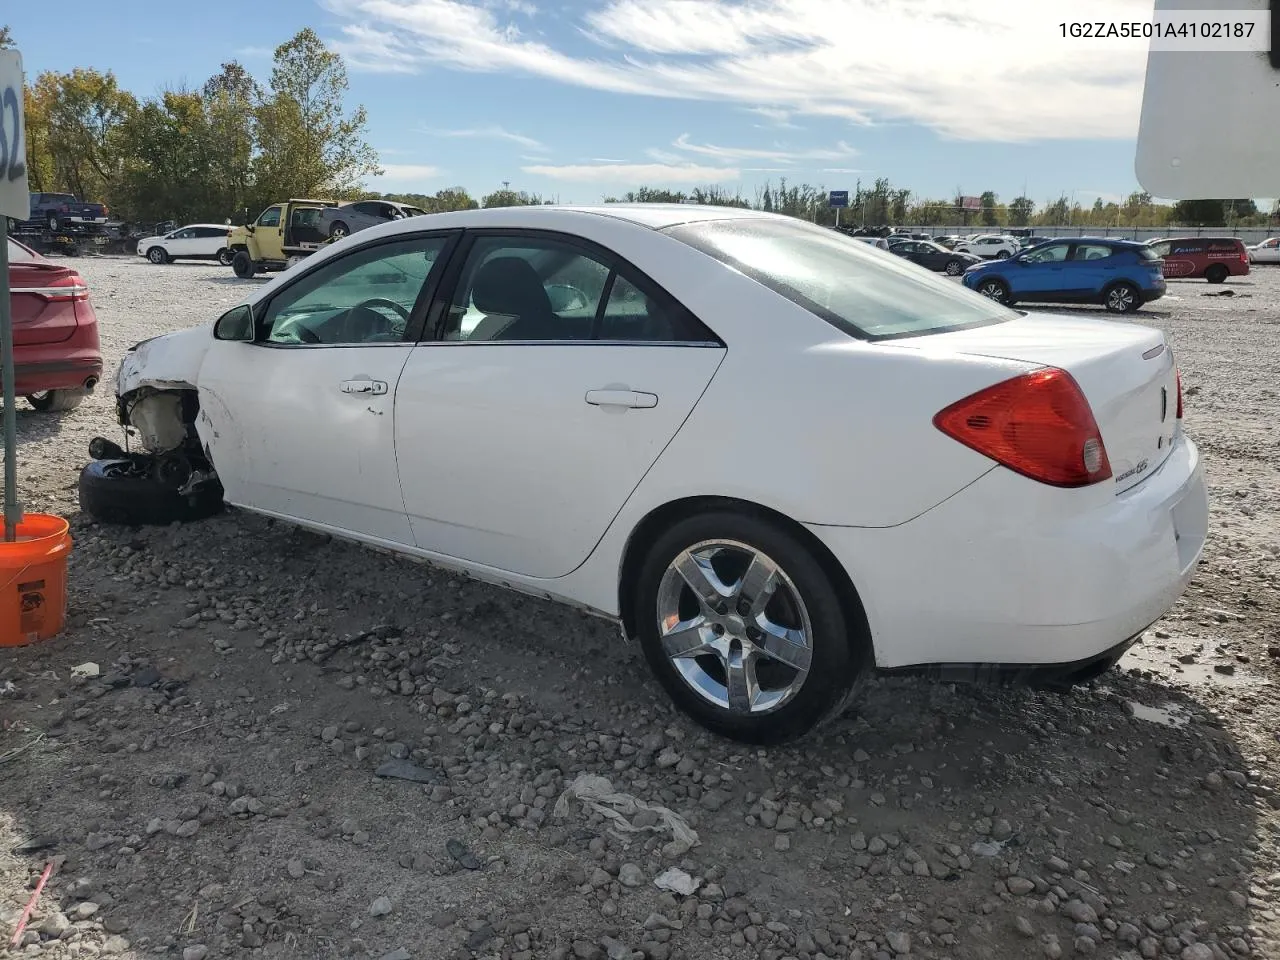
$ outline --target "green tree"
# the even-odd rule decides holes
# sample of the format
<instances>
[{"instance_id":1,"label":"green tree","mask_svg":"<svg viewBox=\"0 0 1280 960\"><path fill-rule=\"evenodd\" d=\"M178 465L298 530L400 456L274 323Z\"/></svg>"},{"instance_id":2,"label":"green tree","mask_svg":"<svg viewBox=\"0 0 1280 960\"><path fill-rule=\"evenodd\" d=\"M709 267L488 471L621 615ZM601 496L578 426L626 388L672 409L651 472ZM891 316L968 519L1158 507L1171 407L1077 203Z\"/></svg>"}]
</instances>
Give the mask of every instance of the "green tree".
<instances>
[{"instance_id":1,"label":"green tree","mask_svg":"<svg viewBox=\"0 0 1280 960\"><path fill-rule=\"evenodd\" d=\"M624 193L621 198L605 197L603 202L648 203L681 203L688 197L685 193L671 190L642 186L635 190Z\"/></svg>"},{"instance_id":2,"label":"green tree","mask_svg":"<svg viewBox=\"0 0 1280 960\"><path fill-rule=\"evenodd\" d=\"M1024 227L1029 224L1035 209L1034 201L1025 196L1018 196L1008 206L1010 226Z\"/></svg>"},{"instance_id":3,"label":"green tree","mask_svg":"<svg viewBox=\"0 0 1280 960\"><path fill-rule=\"evenodd\" d=\"M487 208L537 205L553 202L544 199L536 193L532 194L524 191L519 192L504 188L483 197L480 203L480 207Z\"/></svg>"},{"instance_id":4,"label":"green tree","mask_svg":"<svg viewBox=\"0 0 1280 960\"><path fill-rule=\"evenodd\" d=\"M254 166L254 191L258 207L291 196L326 194L336 197L358 192L363 178L381 174L376 152L364 139L367 115L362 105L347 114L343 100L349 85L344 63L337 53L328 49L313 30L306 28L276 48L268 94L256 111L257 157Z\"/></svg>"},{"instance_id":5,"label":"green tree","mask_svg":"<svg viewBox=\"0 0 1280 960\"><path fill-rule=\"evenodd\" d=\"M251 202L255 157L257 146L255 138L255 115L264 98L261 88L241 64L234 60L222 64L220 71L206 81L201 90L206 117L209 193L218 210L217 219L244 213Z\"/></svg>"},{"instance_id":6,"label":"green tree","mask_svg":"<svg viewBox=\"0 0 1280 960\"><path fill-rule=\"evenodd\" d=\"M981 194L981 216L983 225L989 227L997 226L999 222L997 211L997 195L991 191L986 191Z\"/></svg>"},{"instance_id":7,"label":"green tree","mask_svg":"<svg viewBox=\"0 0 1280 960\"><path fill-rule=\"evenodd\" d=\"M10 26L4 25L0 27L0 50L13 48L17 45L12 36Z\"/></svg>"}]
</instances>

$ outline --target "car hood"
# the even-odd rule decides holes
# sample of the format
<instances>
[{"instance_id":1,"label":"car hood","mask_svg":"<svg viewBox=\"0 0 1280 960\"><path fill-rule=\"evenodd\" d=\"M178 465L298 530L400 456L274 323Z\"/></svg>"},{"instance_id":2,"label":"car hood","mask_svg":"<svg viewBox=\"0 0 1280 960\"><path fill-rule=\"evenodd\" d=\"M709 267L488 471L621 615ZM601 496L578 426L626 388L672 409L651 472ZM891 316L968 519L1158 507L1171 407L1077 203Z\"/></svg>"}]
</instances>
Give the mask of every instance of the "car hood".
<instances>
[{"instance_id":1,"label":"car hood","mask_svg":"<svg viewBox=\"0 0 1280 960\"><path fill-rule=\"evenodd\" d=\"M138 245L160 242L168 238L164 237L166 236L159 235L155 236L152 236L141 238L137 241Z\"/></svg>"},{"instance_id":2,"label":"car hood","mask_svg":"<svg viewBox=\"0 0 1280 960\"><path fill-rule=\"evenodd\" d=\"M198 326L148 339L135 344L124 356L116 375L116 394L121 397L145 386L160 389L195 389L197 382L198 372L212 339L213 323L209 322Z\"/></svg>"}]
</instances>

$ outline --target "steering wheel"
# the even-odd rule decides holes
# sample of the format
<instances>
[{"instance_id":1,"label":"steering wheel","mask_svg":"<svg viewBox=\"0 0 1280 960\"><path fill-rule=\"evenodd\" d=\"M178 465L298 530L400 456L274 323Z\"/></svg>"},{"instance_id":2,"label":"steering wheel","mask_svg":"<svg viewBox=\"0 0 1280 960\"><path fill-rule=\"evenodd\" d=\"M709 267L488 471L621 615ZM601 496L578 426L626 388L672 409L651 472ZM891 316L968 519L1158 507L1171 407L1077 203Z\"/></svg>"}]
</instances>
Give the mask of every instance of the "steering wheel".
<instances>
[{"instance_id":1,"label":"steering wheel","mask_svg":"<svg viewBox=\"0 0 1280 960\"><path fill-rule=\"evenodd\" d=\"M311 344L317 344L322 342L321 337L308 327L298 325L293 332L300 342Z\"/></svg>"},{"instance_id":2,"label":"steering wheel","mask_svg":"<svg viewBox=\"0 0 1280 960\"><path fill-rule=\"evenodd\" d=\"M407 323L409 316L409 311L400 304L387 298L375 297L362 302L351 308L352 310L365 309L371 309L375 306L379 306L388 307Z\"/></svg>"},{"instance_id":3,"label":"steering wheel","mask_svg":"<svg viewBox=\"0 0 1280 960\"><path fill-rule=\"evenodd\" d=\"M372 342L387 339L398 339L402 337L407 326L409 315L409 311L400 304L387 298L376 297L362 302L350 308L344 317L345 337L349 342ZM377 308L386 308L400 318L400 322L389 319L386 314Z\"/></svg>"},{"instance_id":4,"label":"steering wheel","mask_svg":"<svg viewBox=\"0 0 1280 960\"><path fill-rule=\"evenodd\" d=\"M587 295L580 289L568 284L549 284L545 288L551 303L553 312L560 312L587 308L591 302Z\"/></svg>"}]
</instances>

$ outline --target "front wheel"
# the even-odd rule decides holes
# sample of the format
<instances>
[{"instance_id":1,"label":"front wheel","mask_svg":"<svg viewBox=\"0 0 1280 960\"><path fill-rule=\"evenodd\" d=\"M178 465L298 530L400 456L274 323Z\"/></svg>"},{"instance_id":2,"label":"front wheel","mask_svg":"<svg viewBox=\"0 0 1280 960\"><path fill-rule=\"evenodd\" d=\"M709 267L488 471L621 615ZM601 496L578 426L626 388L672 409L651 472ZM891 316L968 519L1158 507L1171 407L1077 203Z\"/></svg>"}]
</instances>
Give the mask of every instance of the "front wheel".
<instances>
[{"instance_id":1,"label":"front wheel","mask_svg":"<svg viewBox=\"0 0 1280 960\"><path fill-rule=\"evenodd\" d=\"M84 390L74 389L57 389L28 394L26 398L29 404L38 412L62 412L71 410L79 406L87 395Z\"/></svg>"},{"instance_id":2,"label":"front wheel","mask_svg":"<svg viewBox=\"0 0 1280 960\"><path fill-rule=\"evenodd\" d=\"M961 261L957 259L953 259L948 261L945 266L945 273L949 276L958 276L963 273L964 267Z\"/></svg>"},{"instance_id":3,"label":"front wheel","mask_svg":"<svg viewBox=\"0 0 1280 960\"><path fill-rule=\"evenodd\" d=\"M255 264L246 250L240 250L235 253L231 264L234 274L239 278L246 279L253 278L255 271Z\"/></svg>"},{"instance_id":4,"label":"front wheel","mask_svg":"<svg viewBox=\"0 0 1280 960\"><path fill-rule=\"evenodd\" d=\"M167 253L162 247L154 246L147 251L147 259L152 263L158 265L166 264L169 260Z\"/></svg>"},{"instance_id":5,"label":"front wheel","mask_svg":"<svg viewBox=\"0 0 1280 960\"><path fill-rule=\"evenodd\" d=\"M216 257L219 264L223 266L230 266L234 259L232 251L226 248L222 248L217 252Z\"/></svg>"},{"instance_id":6,"label":"front wheel","mask_svg":"<svg viewBox=\"0 0 1280 960\"><path fill-rule=\"evenodd\" d=\"M657 539L642 566L633 601L643 651L658 680L678 706L703 726L727 738L753 744L774 744L798 738L842 713L869 658L870 644L865 621L851 623L837 587L807 544L781 524L737 512L717 511L681 520Z\"/></svg>"},{"instance_id":7,"label":"front wheel","mask_svg":"<svg viewBox=\"0 0 1280 960\"><path fill-rule=\"evenodd\" d=\"M998 279L989 279L981 282L977 288L977 293L1002 304L1009 304L1009 290L1005 283Z\"/></svg>"},{"instance_id":8,"label":"front wheel","mask_svg":"<svg viewBox=\"0 0 1280 960\"><path fill-rule=\"evenodd\" d=\"M46 223L49 230L53 232L57 232L61 225L58 217L53 214L49 214L47 217Z\"/></svg>"},{"instance_id":9,"label":"front wheel","mask_svg":"<svg viewBox=\"0 0 1280 960\"><path fill-rule=\"evenodd\" d=\"M1118 313L1129 313L1135 311L1140 307L1142 302L1141 293L1133 285L1126 283L1119 283L1108 289L1104 298L1104 305L1109 312Z\"/></svg>"}]
</instances>

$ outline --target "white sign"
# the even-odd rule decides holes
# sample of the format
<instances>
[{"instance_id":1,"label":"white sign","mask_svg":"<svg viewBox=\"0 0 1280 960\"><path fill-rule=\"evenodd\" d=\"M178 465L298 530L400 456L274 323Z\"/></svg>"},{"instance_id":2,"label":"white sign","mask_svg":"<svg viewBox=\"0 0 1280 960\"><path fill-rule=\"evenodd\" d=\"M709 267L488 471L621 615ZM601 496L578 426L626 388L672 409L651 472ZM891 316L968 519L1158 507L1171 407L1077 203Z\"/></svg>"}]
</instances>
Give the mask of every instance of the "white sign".
<instances>
[{"instance_id":1,"label":"white sign","mask_svg":"<svg viewBox=\"0 0 1280 960\"><path fill-rule=\"evenodd\" d=\"M24 77L20 52L13 50L0 50L0 218L5 216L19 220L27 220L30 214L30 201L25 163L27 149L24 118Z\"/></svg>"},{"instance_id":2,"label":"white sign","mask_svg":"<svg viewBox=\"0 0 1280 960\"><path fill-rule=\"evenodd\" d=\"M1280 51L1275 50L1271 0L1155 0L1156 17L1164 24L1178 19L1180 14L1190 21L1212 24L1206 17L1206 8L1234 24L1256 18L1255 33L1262 32L1268 43L1249 52L1204 52L1202 40L1200 52L1187 52L1187 46L1174 49L1153 37L1149 53L1135 165L1137 178L1145 191L1165 199L1255 198L1280 196L1280 65Z\"/></svg>"}]
</instances>

